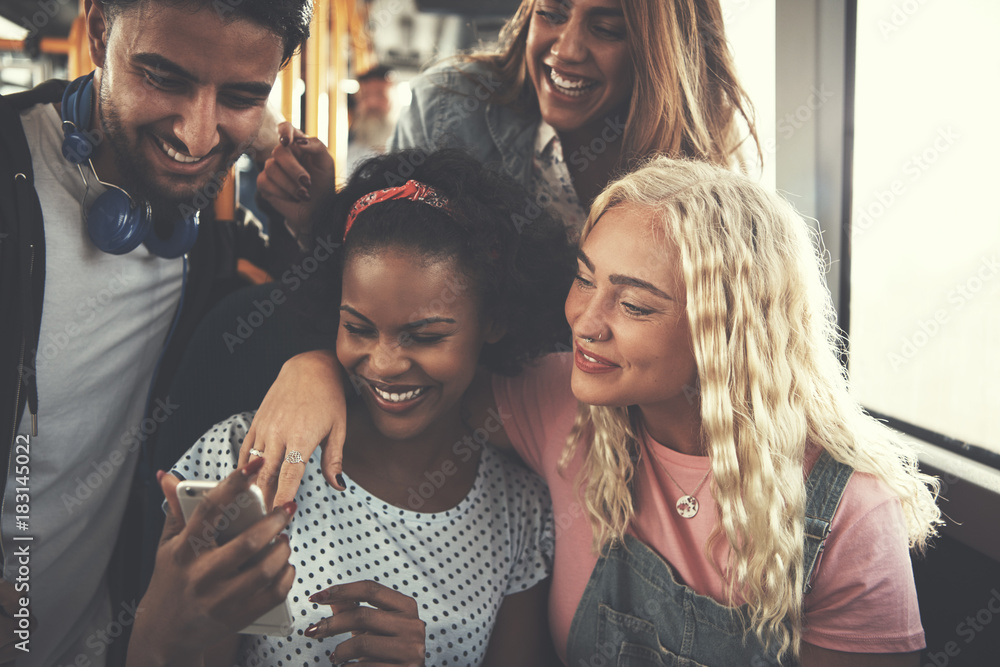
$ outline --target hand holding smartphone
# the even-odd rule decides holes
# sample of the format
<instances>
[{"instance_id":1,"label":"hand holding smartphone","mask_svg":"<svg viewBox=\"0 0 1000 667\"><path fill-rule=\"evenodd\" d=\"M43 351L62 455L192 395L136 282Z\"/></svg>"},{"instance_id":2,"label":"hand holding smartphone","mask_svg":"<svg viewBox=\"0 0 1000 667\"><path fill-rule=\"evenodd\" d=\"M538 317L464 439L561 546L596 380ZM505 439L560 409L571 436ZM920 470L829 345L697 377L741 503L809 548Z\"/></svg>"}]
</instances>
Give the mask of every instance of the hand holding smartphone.
<instances>
[{"instance_id":1,"label":"hand holding smartphone","mask_svg":"<svg viewBox=\"0 0 1000 667\"><path fill-rule=\"evenodd\" d=\"M251 485L246 491L241 493L231 502L220 508L222 516L214 525L206 524L203 530L196 530L195 534L207 542L214 538L216 543L221 546L233 539L267 514L262 491L255 485ZM243 634L257 634L287 636L292 632L293 627L290 607L286 598L282 603L276 606L239 632ZM188 522L205 494L217 486L219 482L203 481L184 481L177 484L177 495L185 522ZM257 560L253 559L247 565L251 565Z\"/></svg>"}]
</instances>

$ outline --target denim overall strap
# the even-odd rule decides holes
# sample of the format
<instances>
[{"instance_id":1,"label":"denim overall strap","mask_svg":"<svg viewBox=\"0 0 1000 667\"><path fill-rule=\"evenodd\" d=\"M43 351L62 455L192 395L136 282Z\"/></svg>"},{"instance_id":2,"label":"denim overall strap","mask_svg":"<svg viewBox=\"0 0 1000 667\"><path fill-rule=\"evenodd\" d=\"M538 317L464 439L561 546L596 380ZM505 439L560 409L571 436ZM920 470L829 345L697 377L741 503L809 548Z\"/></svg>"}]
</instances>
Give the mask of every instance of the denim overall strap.
<instances>
[{"instance_id":1,"label":"denim overall strap","mask_svg":"<svg viewBox=\"0 0 1000 667\"><path fill-rule=\"evenodd\" d=\"M697 593L680 581L673 568L654 551L629 534L622 544L605 547L593 571L572 621L567 646L567 656L570 667L638 666L649 667L730 667L734 666L771 667L778 664L773 651L766 651L753 632L746 633L747 606L728 607ZM853 469L838 463L824 452L818 459L806 483L806 533L804 539L804 561L806 580L810 579L832 519Z\"/></svg>"},{"instance_id":2,"label":"denim overall strap","mask_svg":"<svg viewBox=\"0 0 1000 667\"><path fill-rule=\"evenodd\" d=\"M824 547L833 517L841 501L844 490L854 471L851 466L836 461L825 449L815 463L806 482L806 502L804 532L804 593L809 593L816 563Z\"/></svg>"}]
</instances>

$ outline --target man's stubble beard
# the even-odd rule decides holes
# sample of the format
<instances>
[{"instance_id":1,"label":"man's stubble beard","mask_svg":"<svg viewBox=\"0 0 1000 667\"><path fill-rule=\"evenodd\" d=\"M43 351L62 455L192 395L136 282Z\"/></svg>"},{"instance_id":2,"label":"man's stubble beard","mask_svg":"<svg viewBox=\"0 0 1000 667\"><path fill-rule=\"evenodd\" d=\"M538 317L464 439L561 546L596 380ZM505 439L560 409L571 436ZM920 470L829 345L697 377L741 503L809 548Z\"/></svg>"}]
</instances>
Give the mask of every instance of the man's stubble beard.
<instances>
[{"instance_id":1,"label":"man's stubble beard","mask_svg":"<svg viewBox=\"0 0 1000 667\"><path fill-rule=\"evenodd\" d=\"M228 176L229 170L208 173L201 182L192 182L188 187L190 192L180 195L171 192L149 177L154 168L141 156L140 144L143 140L141 135L136 137L134 146L130 144L130 139L111 96L107 94L102 75L98 100L98 113L102 131L111 148L118 173L123 182L120 186L133 198L135 204L141 208L148 201L156 221L176 221L183 217L184 211L199 207L202 201L211 201L215 197L208 195L217 193ZM239 154L230 156L223 164L229 167ZM214 182L214 187L207 187Z\"/></svg>"}]
</instances>

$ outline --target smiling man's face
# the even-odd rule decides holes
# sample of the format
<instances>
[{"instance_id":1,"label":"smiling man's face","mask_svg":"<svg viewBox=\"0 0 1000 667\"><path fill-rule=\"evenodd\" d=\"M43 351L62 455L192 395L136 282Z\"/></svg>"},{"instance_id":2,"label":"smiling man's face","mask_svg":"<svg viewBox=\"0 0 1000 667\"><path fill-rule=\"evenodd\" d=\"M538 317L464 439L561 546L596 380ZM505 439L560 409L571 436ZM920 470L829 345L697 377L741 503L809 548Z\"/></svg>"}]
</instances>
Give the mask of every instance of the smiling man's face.
<instances>
[{"instance_id":1,"label":"smiling man's face","mask_svg":"<svg viewBox=\"0 0 1000 667\"><path fill-rule=\"evenodd\" d=\"M281 65L283 46L279 35L256 23L245 19L226 20L209 5L193 6L143 2L115 14L111 23L99 5L89 6L88 23L92 56L98 68L98 118L107 141L98 146L95 161L100 176L149 201L157 211L192 204L200 193L211 195L231 164L251 144L262 124L267 98Z\"/></svg>"}]
</instances>

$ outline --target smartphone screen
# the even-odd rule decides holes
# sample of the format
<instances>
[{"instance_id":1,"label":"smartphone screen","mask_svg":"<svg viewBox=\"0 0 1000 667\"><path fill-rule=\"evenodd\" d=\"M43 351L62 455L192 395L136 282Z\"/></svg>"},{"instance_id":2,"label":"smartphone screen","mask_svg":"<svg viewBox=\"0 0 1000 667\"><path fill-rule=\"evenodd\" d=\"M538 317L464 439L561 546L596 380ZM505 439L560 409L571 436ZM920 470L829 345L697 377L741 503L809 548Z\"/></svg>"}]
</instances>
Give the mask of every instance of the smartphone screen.
<instances>
[{"instance_id":1,"label":"smartphone screen","mask_svg":"<svg viewBox=\"0 0 1000 667\"><path fill-rule=\"evenodd\" d=\"M222 515L215 524L209 525L207 522L197 534L207 540L212 537L220 547L248 528L254 523L265 516L267 512L262 492L256 485L251 485L248 489L240 494L233 500L220 508ZM205 494L216 486L219 482L203 481L181 481L177 488L177 492L185 522L189 521L191 516Z\"/></svg>"}]
</instances>

